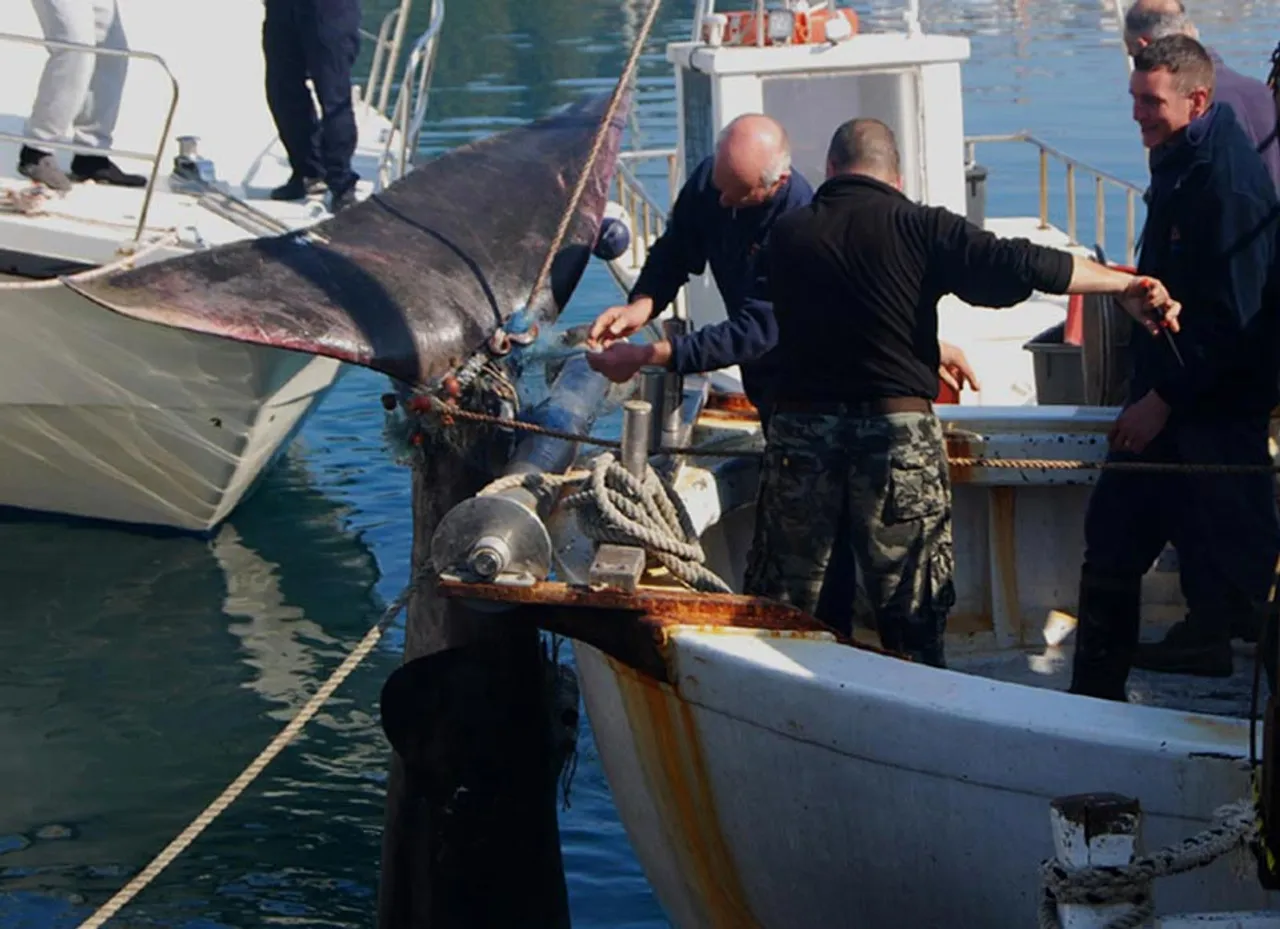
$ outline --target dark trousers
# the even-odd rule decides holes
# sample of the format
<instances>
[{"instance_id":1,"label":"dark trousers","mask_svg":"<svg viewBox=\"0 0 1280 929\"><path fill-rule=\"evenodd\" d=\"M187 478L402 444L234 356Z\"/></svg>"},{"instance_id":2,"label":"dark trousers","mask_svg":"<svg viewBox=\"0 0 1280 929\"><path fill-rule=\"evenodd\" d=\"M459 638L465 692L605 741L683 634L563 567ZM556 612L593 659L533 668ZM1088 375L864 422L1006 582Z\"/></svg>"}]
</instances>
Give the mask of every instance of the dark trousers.
<instances>
[{"instance_id":1,"label":"dark trousers","mask_svg":"<svg viewBox=\"0 0 1280 929\"><path fill-rule=\"evenodd\" d=\"M332 192L343 193L358 180L350 164L358 141L352 101L352 70L359 50L361 14L360 0L266 0L263 34L267 101L296 178L323 178ZM305 82L310 77L322 112L319 120Z\"/></svg>"},{"instance_id":2,"label":"dark trousers","mask_svg":"<svg viewBox=\"0 0 1280 929\"><path fill-rule=\"evenodd\" d=\"M1188 609L1187 624L1207 640L1231 638L1233 630L1260 623L1280 552L1280 516L1277 512L1275 479L1271 474L1210 474L1103 471L1091 497L1085 520L1085 558L1082 572L1073 691L1121 699L1139 635L1140 581L1168 542L1178 553L1181 586ZM1173 423L1139 456L1111 453L1109 461L1143 460L1198 464L1269 465L1267 417L1259 416L1250 421L1201 421Z\"/></svg>"},{"instance_id":3,"label":"dark trousers","mask_svg":"<svg viewBox=\"0 0 1280 929\"><path fill-rule=\"evenodd\" d=\"M842 514L836 528L836 534L818 600L813 612L813 616L845 636L852 636L858 585L857 563L850 522L846 514ZM773 393L767 385L754 385L747 398L757 407L763 433L767 441L769 434L769 426L774 410Z\"/></svg>"}]
</instances>

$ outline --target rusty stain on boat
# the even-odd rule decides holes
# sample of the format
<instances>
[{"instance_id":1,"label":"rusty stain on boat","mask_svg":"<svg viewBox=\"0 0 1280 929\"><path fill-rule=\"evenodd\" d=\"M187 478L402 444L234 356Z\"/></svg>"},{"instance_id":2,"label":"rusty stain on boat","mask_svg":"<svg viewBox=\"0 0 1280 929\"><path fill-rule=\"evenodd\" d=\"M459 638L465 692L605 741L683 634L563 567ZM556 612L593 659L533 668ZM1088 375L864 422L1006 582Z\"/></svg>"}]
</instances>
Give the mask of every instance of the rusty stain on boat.
<instances>
[{"instance_id":1,"label":"rusty stain on boat","mask_svg":"<svg viewBox=\"0 0 1280 929\"><path fill-rule=\"evenodd\" d=\"M671 685L661 684L611 658L607 659L616 679L646 784L661 821L663 832L684 876L693 902L701 911L697 924L720 929L748 929L759 928L721 826L691 707Z\"/></svg>"},{"instance_id":2,"label":"rusty stain on boat","mask_svg":"<svg viewBox=\"0 0 1280 929\"><path fill-rule=\"evenodd\" d=\"M1225 746L1239 753L1238 757L1244 758L1248 750L1248 727L1247 720L1231 717L1226 717L1200 713L1185 713L1182 717L1186 722L1223 742ZM1196 752L1196 756L1217 753L1205 752Z\"/></svg>"},{"instance_id":3,"label":"rusty stain on boat","mask_svg":"<svg viewBox=\"0 0 1280 929\"><path fill-rule=\"evenodd\" d=\"M1010 630L1018 642L1023 641L1023 625L1019 602L1019 593L1017 568L1016 523L1016 488L999 486L989 489L990 547L995 561L996 581L1000 586L1000 591ZM998 629L993 609L993 625Z\"/></svg>"},{"instance_id":4,"label":"rusty stain on boat","mask_svg":"<svg viewBox=\"0 0 1280 929\"><path fill-rule=\"evenodd\" d=\"M567 585L560 582L539 582L526 587L465 582L442 578L437 589L445 596L518 605L533 608L517 614L545 629L586 643L658 681L673 683L668 644L673 630L685 629L728 634L818 638L878 653L884 650L837 635L830 627L793 607L773 601L744 595L703 593L680 588L641 587L636 593Z\"/></svg>"},{"instance_id":5,"label":"rusty stain on boat","mask_svg":"<svg viewBox=\"0 0 1280 929\"><path fill-rule=\"evenodd\" d=\"M750 402L744 393L733 393L718 391L710 391L702 411L702 415L712 418L742 420L758 420L759 416L758 411Z\"/></svg>"}]
</instances>

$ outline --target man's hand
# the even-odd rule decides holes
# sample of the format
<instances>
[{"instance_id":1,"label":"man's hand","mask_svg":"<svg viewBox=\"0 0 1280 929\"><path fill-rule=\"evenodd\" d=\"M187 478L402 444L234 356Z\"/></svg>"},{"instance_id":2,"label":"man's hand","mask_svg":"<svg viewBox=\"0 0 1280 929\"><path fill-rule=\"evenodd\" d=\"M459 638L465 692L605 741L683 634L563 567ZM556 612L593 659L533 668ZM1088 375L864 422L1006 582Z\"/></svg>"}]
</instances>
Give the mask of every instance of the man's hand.
<instances>
[{"instance_id":1,"label":"man's hand","mask_svg":"<svg viewBox=\"0 0 1280 929\"><path fill-rule=\"evenodd\" d=\"M958 392L963 389L966 383L975 390L981 390L980 383L965 354L959 347L940 340L940 361L939 374L941 379L950 387Z\"/></svg>"},{"instance_id":2,"label":"man's hand","mask_svg":"<svg viewBox=\"0 0 1280 929\"><path fill-rule=\"evenodd\" d=\"M1134 276L1116 300L1126 311L1154 336L1160 334L1163 328L1177 333L1180 329L1178 318L1181 308L1180 303L1172 299L1164 285L1156 279L1145 276Z\"/></svg>"},{"instance_id":3,"label":"man's hand","mask_svg":"<svg viewBox=\"0 0 1280 929\"><path fill-rule=\"evenodd\" d=\"M640 329L646 324L652 314L653 302L651 298L643 296L628 304L610 307L600 314L592 324L587 337L587 346L592 349L604 348L621 339L626 338Z\"/></svg>"},{"instance_id":4,"label":"man's hand","mask_svg":"<svg viewBox=\"0 0 1280 929\"><path fill-rule=\"evenodd\" d=\"M1169 417L1170 407L1156 392L1149 391L1142 398L1124 410L1114 424L1108 436L1111 447L1116 450L1139 455L1163 429Z\"/></svg>"},{"instance_id":5,"label":"man's hand","mask_svg":"<svg viewBox=\"0 0 1280 929\"><path fill-rule=\"evenodd\" d=\"M617 341L601 351L587 353L587 360L590 367L616 383L624 383L636 375L640 368L647 366L665 367L670 363L671 347L669 342L662 341L643 345Z\"/></svg>"}]
</instances>

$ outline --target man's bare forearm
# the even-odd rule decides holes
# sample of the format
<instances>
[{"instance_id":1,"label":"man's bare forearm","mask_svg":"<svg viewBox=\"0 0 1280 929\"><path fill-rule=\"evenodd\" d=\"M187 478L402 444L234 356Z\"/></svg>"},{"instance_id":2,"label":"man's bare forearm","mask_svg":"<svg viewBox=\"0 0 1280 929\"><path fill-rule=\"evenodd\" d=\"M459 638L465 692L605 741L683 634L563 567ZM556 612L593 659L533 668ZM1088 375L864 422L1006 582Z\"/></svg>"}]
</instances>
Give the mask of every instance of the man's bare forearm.
<instances>
[{"instance_id":1,"label":"man's bare forearm","mask_svg":"<svg viewBox=\"0 0 1280 929\"><path fill-rule=\"evenodd\" d=\"M1077 255L1073 255L1072 276L1066 292L1073 294L1121 294L1136 279L1133 274L1109 267Z\"/></svg>"}]
</instances>

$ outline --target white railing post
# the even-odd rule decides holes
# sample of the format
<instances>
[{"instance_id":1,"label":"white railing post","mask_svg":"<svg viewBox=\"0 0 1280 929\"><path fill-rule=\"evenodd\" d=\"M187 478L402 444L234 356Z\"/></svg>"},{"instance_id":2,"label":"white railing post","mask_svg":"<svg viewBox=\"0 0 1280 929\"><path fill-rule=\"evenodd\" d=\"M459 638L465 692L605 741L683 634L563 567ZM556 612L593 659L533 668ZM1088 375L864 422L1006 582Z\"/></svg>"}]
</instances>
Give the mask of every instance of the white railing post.
<instances>
[{"instance_id":1,"label":"white railing post","mask_svg":"<svg viewBox=\"0 0 1280 929\"><path fill-rule=\"evenodd\" d=\"M1137 849L1141 824L1141 810L1137 800L1114 794L1099 793L1056 798L1051 803L1050 817L1057 863L1068 872L1104 866L1127 866L1133 861ZM1134 914L1139 906L1129 902L1102 904L1059 901L1056 906L1061 929L1104 929L1118 917ZM1146 899L1150 901L1151 889L1149 885L1144 891ZM1150 920L1142 925L1152 926Z\"/></svg>"}]
</instances>

